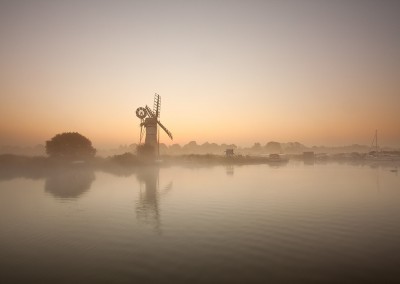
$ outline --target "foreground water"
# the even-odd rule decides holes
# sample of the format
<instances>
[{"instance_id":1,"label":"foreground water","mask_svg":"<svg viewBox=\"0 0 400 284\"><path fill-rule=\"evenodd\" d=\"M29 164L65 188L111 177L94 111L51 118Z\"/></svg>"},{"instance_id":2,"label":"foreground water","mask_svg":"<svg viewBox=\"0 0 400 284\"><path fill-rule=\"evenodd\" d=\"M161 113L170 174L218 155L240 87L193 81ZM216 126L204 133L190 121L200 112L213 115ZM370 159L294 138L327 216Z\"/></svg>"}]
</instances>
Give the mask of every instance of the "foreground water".
<instances>
[{"instance_id":1,"label":"foreground water","mask_svg":"<svg viewBox=\"0 0 400 284\"><path fill-rule=\"evenodd\" d=\"M34 179L18 178L0 180L0 283L140 283L166 282L205 283L297 283L301 282L312 283L400 283L400 175L390 167L330 164L324 165L304 165L300 163L290 163L279 168L266 165L245 166L147 168L102 172L78 167L67 171L55 171L47 177Z\"/></svg>"}]
</instances>

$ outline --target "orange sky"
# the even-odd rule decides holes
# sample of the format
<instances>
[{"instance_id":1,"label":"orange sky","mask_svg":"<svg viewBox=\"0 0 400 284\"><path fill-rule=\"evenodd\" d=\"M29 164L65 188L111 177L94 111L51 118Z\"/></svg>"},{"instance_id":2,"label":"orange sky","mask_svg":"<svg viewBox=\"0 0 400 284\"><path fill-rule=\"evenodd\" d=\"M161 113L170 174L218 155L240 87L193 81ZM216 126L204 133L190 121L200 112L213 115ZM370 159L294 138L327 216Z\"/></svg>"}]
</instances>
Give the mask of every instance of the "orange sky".
<instances>
[{"instance_id":1,"label":"orange sky","mask_svg":"<svg viewBox=\"0 0 400 284\"><path fill-rule=\"evenodd\" d=\"M149 104L151 108L154 92L162 96L161 121L173 133L175 140L171 142L165 134L161 136L161 142L182 144L194 140L198 142L234 143L243 146L272 141L298 141L308 145L326 145L371 144L375 129L379 130L380 144L400 147L400 60L399 5L394 1L359 1L327 3L323 1L172 1L63 1L2 1L0 5L0 145L29 145L42 144L57 133L76 130L90 139L96 147L115 147L122 144L138 143L139 137L139 121L135 115L135 108Z\"/></svg>"}]
</instances>

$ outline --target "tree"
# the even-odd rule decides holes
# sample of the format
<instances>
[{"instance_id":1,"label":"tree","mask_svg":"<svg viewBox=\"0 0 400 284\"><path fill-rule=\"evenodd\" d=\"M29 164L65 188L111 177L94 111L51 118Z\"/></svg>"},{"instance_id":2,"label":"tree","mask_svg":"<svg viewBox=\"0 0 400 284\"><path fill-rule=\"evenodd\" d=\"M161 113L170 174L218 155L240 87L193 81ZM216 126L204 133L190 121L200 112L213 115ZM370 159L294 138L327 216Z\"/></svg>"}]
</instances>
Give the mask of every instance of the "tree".
<instances>
[{"instance_id":1,"label":"tree","mask_svg":"<svg viewBox=\"0 0 400 284\"><path fill-rule=\"evenodd\" d=\"M86 160L94 157L96 153L96 149L94 149L90 140L84 136L76 132L65 132L67 133L58 134L48 141L46 141L46 153L51 157L57 157L67 159L80 159Z\"/></svg>"},{"instance_id":2,"label":"tree","mask_svg":"<svg viewBox=\"0 0 400 284\"><path fill-rule=\"evenodd\" d=\"M169 147L169 152L173 154L180 154L182 150L181 146L178 144L174 144Z\"/></svg>"},{"instance_id":3,"label":"tree","mask_svg":"<svg viewBox=\"0 0 400 284\"><path fill-rule=\"evenodd\" d=\"M261 144L258 142L257 142L251 147L251 151L254 153L260 153L262 150Z\"/></svg>"},{"instance_id":4,"label":"tree","mask_svg":"<svg viewBox=\"0 0 400 284\"><path fill-rule=\"evenodd\" d=\"M280 153L282 152L282 148L280 143L278 142L270 141L272 142L268 142L265 146L266 151L269 153Z\"/></svg>"}]
</instances>

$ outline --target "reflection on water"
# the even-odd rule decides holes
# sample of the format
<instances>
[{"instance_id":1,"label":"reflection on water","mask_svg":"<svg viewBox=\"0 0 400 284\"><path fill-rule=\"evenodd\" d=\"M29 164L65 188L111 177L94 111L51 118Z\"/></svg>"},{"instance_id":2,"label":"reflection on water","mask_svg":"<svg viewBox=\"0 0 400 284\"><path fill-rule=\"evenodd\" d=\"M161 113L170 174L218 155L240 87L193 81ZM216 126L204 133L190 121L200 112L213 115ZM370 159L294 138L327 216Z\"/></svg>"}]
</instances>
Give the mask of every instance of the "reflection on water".
<instances>
[{"instance_id":1,"label":"reflection on water","mask_svg":"<svg viewBox=\"0 0 400 284\"><path fill-rule=\"evenodd\" d=\"M159 168L144 168L137 173L137 177L140 182L140 191L139 200L137 201L136 208L137 218L147 223L153 223L156 229L159 230L160 222L159 210L158 199L158 192ZM144 183L144 190L142 187Z\"/></svg>"},{"instance_id":2,"label":"reflection on water","mask_svg":"<svg viewBox=\"0 0 400 284\"><path fill-rule=\"evenodd\" d=\"M95 171L82 165L54 168L45 172L35 171L35 179L30 179L33 175L25 172L20 179L9 173L0 179L0 273L2 283L230 283L397 283L400 278L397 267L400 257L400 179L392 167L372 167L368 165L329 164L308 166L300 161L285 165L225 166L184 168L180 167L107 168ZM70 198L72 202L56 202L55 199Z\"/></svg>"},{"instance_id":3,"label":"reflection on water","mask_svg":"<svg viewBox=\"0 0 400 284\"><path fill-rule=\"evenodd\" d=\"M84 193L89 190L92 183L95 179L95 175L93 169L85 167L69 167L68 169L64 168L54 170L46 177L45 186L45 191L51 194L55 197L60 198L78 198Z\"/></svg>"},{"instance_id":4,"label":"reflection on water","mask_svg":"<svg viewBox=\"0 0 400 284\"><path fill-rule=\"evenodd\" d=\"M145 167L143 168L139 168L136 174L136 176L140 184L139 198L136 203L136 211L137 217L141 222L149 224L153 226L158 233L161 233L161 225L159 203L160 196L168 192L172 187L172 182L163 187L162 192L160 188L159 173L160 169L157 167Z\"/></svg>"},{"instance_id":5,"label":"reflection on water","mask_svg":"<svg viewBox=\"0 0 400 284\"><path fill-rule=\"evenodd\" d=\"M226 174L229 176L233 176L234 174L234 166L232 165L227 165L226 168Z\"/></svg>"}]
</instances>

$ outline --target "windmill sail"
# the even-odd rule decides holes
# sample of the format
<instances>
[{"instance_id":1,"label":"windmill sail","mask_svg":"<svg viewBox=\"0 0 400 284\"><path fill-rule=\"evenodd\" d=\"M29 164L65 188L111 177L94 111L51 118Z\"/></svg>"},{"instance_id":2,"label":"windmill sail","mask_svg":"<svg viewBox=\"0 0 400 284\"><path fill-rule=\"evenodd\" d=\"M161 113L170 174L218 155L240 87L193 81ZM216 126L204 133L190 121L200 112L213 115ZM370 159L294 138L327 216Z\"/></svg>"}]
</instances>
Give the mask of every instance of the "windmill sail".
<instances>
[{"instance_id":1,"label":"windmill sail","mask_svg":"<svg viewBox=\"0 0 400 284\"><path fill-rule=\"evenodd\" d=\"M171 132L163 125L161 123L158 119L157 122L159 125L167 134L171 139L172 141L173 139L173 137Z\"/></svg>"},{"instance_id":2,"label":"windmill sail","mask_svg":"<svg viewBox=\"0 0 400 284\"><path fill-rule=\"evenodd\" d=\"M153 113L154 113L157 118L160 116L161 99L160 95L159 95L156 93L154 97Z\"/></svg>"},{"instance_id":3,"label":"windmill sail","mask_svg":"<svg viewBox=\"0 0 400 284\"><path fill-rule=\"evenodd\" d=\"M157 119L157 122L160 127L164 130L171 139L172 141L173 139L173 137L171 132ZM156 119L157 118L155 113L146 105L145 107L150 116L151 117Z\"/></svg>"},{"instance_id":4,"label":"windmill sail","mask_svg":"<svg viewBox=\"0 0 400 284\"><path fill-rule=\"evenodd\" d=\"M145 108L147 111L150 117L155 118L156 116L154 112L146 105Z\"/></svg>"}]
</instances>

